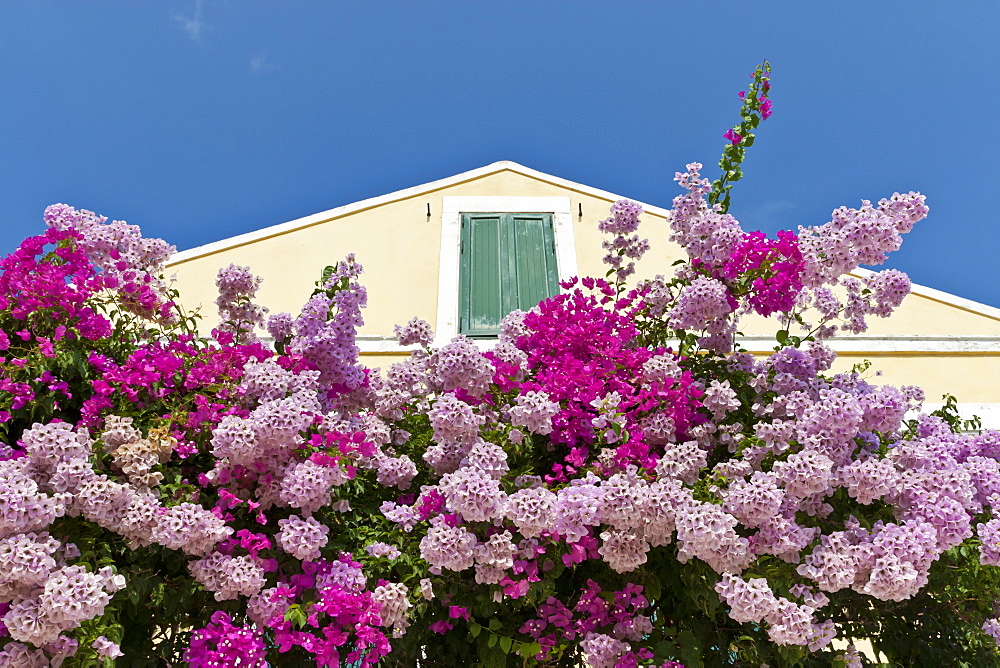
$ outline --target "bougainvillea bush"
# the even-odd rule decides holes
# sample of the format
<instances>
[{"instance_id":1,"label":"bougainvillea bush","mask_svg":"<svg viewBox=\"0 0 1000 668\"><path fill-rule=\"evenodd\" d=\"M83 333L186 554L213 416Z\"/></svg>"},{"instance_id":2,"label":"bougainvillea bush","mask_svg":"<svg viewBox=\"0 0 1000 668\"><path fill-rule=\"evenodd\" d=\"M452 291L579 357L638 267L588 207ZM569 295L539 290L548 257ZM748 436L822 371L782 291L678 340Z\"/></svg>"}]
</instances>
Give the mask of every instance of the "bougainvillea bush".
<instances>
[{"instance_id":1,"label":"bougainvillea bush","mask_svg":"<svg viewBox=\"0 0 1000 668\"><path fill-rule=\"evenodd\" d=\"M599 227L607 236L607 277L567 280L560 294L504 320L498 341L476 342L461 336L436 349L429 325L414 319L396 332L413 354L381 373L362 366L355 337L367 298L353 256L328 269L298 316L268 313L252 301L260 282L248 268L229 266L218 273L220 325L206 338L161 275L173 247L141 236L138 228L60 204L45 210L46 230L0 262L0 666L339 666L569 666L862 665L865 657L832 641L864 639L900 665L998 665L1000 522L991 512L1000 497L1000 433L965 431L951 408L909 420L923 401L920 389L872 385L863 372L831 373L835 354L823 341L840 331L863 332L869 317L887 317L909 291L909 280L896 270L850 277L858 265L879 265L927 210L922 195L911 193L836 211L828 223L770 237L743 229L727 211L730 190L758 122L770 115L768 69L760 68L743 100L743 122L728 132L722 179L710 184L693 163L682 173L669 225L688 258L654 280L630 282L635 263L649 248L638 232L641 210L635 202L619 201ZM739 318L751 313L772 317L778 331L774 354L758 358L740 349Z\"/></svg>"}]
</instances>

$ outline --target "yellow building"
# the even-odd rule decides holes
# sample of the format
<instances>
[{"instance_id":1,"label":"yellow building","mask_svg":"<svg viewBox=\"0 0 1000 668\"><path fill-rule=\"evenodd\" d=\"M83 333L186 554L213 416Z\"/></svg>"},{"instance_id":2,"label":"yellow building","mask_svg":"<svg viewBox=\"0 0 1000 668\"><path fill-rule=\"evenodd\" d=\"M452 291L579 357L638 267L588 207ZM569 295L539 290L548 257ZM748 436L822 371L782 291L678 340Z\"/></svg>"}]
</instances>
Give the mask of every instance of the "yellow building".
<instances>
[{"instance_id":1,"label":"yellow building","mask_svg":"<svg viewBox=\"0 0 1000 668\"><path fill-rule=\"evenodd\" d=\"M541 290L552 289L556 278L605 275L598 221L608 217L609 206L622 196L539 172L506 160L491 165L177 253L168 264L187 308L200 306L209 323L215 318L216 272L231 263L248 266L265 279L256 301L274 312L298 313L323 269L352 252L366 269L362 279L370 299L358 342L366 365L382 368L407 351L396 344L392 328L416 316L434 325L437 345L462 332L488 338L492 317L489 311L519 305L500 297L484 308L469 296L474 294L476 275L469 267L471 253L504 258L502 272ZM839 354L838 371L867 358L882 375L873 382L924 387L930 408L947 392L957 397L962 414L978 414L986 427L1000 428L1000 392L992 381L1000 372L1000 310L930 288L916 285L891 319L872 318L866 335L835 337L829 343ZM640 232L653 246L637 267L637 279L671 273L671 263L685 256L680 247L668 241L667 209L644 204ZM765 354L774 346L775 322L758 319L743 323L745 348ZM491 234L476 237L474 231L488 225Z\"/></svg>"}]
</instances>

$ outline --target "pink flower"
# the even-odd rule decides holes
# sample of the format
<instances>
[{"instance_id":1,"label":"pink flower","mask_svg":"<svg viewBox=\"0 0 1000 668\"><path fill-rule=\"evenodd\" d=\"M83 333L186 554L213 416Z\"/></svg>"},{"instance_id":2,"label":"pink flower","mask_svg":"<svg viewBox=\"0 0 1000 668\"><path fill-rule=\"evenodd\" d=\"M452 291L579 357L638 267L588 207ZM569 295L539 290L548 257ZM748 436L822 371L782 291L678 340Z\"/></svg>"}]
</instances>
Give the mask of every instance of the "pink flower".
<instances>
[{"instance_id":1,"label":"pink flower","mask_svg":"<svg viewBox=\"0 0 1000 668\"><path fill-rule=\"evenodd\" d=\"M742 136L736 133L734 129L729 129L724 135L725 138L729 140L731 144L735 145L739 144L742 140Z\"/></svg>"},{"instance_id":2,"label":"pink flower","mask_svg":"<svg viewBox=\"0 0 1000 668\"><path fill-rule=\"evenodd\" d=\"M449 617L453 619L462 618L468 620L470 619L470 615L467 607L457 606L449 606Z\"/></svg>"},{"instance_id":3,"label":"pink flower","mask_svg":"<svg viewBox=\"0 0 1000 668\"><path fill-rule=\"evenodd\" d=\"M762 119L767 120L772 114L772 101L768 98L763 98L760 105L760 111Z\"/></svg>"},{"instance_id":4,"label":"pink flower","mask_svg":"<svg viewBox=\"0 0 1000 668\"><path fill-rule=\"evenodd\" d=\"M109 640L104 636L100 636L93 641L92 646L96 651L99 657L104 658L109 658L114 659L123 656L123 654L120 650L119 645Z\"/></svg>"},{"instance_id":5,"label":"pink flower","mask_svg":"<svg viewBox=\"0 0 1000 668\"><path fill-rule=\"evenodd\" d=\"M434 633L443 634L449 631L453 628L453 625L449 622L445 620L441 620L431 624L429 627Z\"/></svg>"}]
</instances>

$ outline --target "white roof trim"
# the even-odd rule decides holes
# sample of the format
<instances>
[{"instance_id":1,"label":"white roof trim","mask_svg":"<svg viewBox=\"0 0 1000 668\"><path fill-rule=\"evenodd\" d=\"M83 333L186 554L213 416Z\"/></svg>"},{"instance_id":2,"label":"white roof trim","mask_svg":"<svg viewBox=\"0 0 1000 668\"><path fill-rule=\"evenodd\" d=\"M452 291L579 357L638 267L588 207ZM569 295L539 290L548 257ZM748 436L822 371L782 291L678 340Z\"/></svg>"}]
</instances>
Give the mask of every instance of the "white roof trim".
<instances>
[{"instance_id":1,"label":"white roof trim","mask_svg":"<svg viewBox=\"0 0 1000 668\"><path fill-rule=\"evenodd\" d=\"M846 335L828 339L823 342L839 354L929 355L1000 354L1000 337L980 336L967 337L953 336L886 336ZM394 336L368 336L357 336L356 342L362 354L396 354L414 350L419 346L400 346ZM744 348L755 353L770 354L776 344L774 336L740 336L737 342ZM497 344L497 339L472 339L481 350L488 350ZM448 343L448 338L439 337L433 344L436 348Z\"/></svg>"},{"instance_id":2,"label":"white roof trim","mask_svg":"<svg viewBox=\"0 0 1000 668\"><path fill-rule=\"evenodd\" d=\"M947 355L962 354L1000 354L1000 337L990 336L916 336L910 335L894 336L844 335L838 335L823 342L839 354L851 353L858 354L886 354L891 355L895 353L910 354ZM738 343L751 352L770 352L776 344L775 338L771 336L740 336Z\"/></svg>"},{"instance_id":3,"label":"white roof trim","mask_svg":"<svg viewBox=\"0 0 1000 668\"><path fill-rule=\"evenodd\" d=\"M214 242L176 253L169 259L168 266L178 264L198 257L215 253L331 220L363 210L406 199L502 171L511 171L585 194L613 202L623 198L622 196L538 171L511 161L500 161L442 179L356 202L294 220ZM644 211L666 218L670 211L661 207L640 203Z\"/></svg>"},{"instance_id":4,"label":"white roof trim","mask_svg":"<svg viewBox=\"0 0 1000 668\"><path fill-rule=\"evenodd\" d=\"M956 407L960 417L966 420L976 416L980 418L983 429L1000 429L1000 403L957 403ZM929 413L942 407L943 403L924 403L920 409L915 411L912 410L905 415L906 419L913 419L922 413Z\"/></svg>"},{"instance_id":5,"label":"white roof trim","mask_svg":"<svg viewBox=\"0 0 1000 668\"><path fill-rule=\"evenodd\" d=\"M1000 308L998 308L935 289L917 284L911 284L911 293L923 297L994 319L1000 320ZM850 273L858 277L862 278L872 275L874 271L859 267Z\"/></svg>"}]
</instances>

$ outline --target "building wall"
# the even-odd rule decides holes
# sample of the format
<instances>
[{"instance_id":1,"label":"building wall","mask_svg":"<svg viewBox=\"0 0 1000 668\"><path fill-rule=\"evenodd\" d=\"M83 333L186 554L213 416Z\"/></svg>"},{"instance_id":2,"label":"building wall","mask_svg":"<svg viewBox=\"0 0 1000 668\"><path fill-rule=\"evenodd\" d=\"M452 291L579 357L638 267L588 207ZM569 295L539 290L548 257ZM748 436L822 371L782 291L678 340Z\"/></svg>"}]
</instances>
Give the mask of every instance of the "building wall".
<instances>
[{"instance_id":1,"label":"building wall","mask_svg":"<svg viewBox=\"0 0 1000 668\"><path fill-rule=\"evenodd\" d=\"M219 269L232 263L249 266L265 280L256 300L274 312L297 312L310 294L323 268L353 252L365 269L362 279L369 297L364 326L359 333L365 364L382 369L406 354L393 341L393 326L416 316L433 324L438 322L438 291L442 252L442 206L444 197L569 197L578 275L604 276L606 270L597 222L609 216L609 208L618 196L506 163L498 163L473 172L362 202L178 254L169 266L187 308L201 306L206 330L217 324L215 277ZM929 403L947 393L992 415L987 421L1000 427L1000 394L993 381L1000 370L1000 311L919 286L890 319L870 318L870 330L859 337L838 337L831 342L840 355L834 370L844 371L865 358L872 361L871 382L924 387ZM682 249L668 241L667 211L647 206L639 233L650 240L651 250L639 264L636 279L672 273L672 263L683 255ZM753 317L740 323L747 349L762 355L773 349L777 321Z\"/></svg>"},{"instance_id":2,"label":"building wall","mask_svg":"<svg viewBox=\"0 0 1000 668\"><path fill-rule=\"evenodd\" d=\"M301 229L262 239L171 265L168 270L178 274L177 286L186 305L200 305L209 328L217 323L215 276L219 269L232 263L248 266L264 280L256 300L274 312L287 311L295 315L308 298L324 267L333 264L353 251L365 270L361 280L368 292L369 306L365 311L366 323L361 334L391 335L393 325L414 316L433 321L436 311L436 291L425 286L437 286L440 243L439 225L427 220L424 201L404 200L309 226Z\"/></svg>"},{"instance_id":3,"label":"building wall","mask_svg":"<svg viewBox=\"0 0 1000 668\"><path fill-rule=\"evenodd\" d=\"M579 275L603 276L606 270L597 222L608 216L612 200L572 191L509 171L502 171L459 184L320 221L299 229L264 237L225 249L171 262L167 273L174 273L186 307L201 306L208 330L219 321L214 304L216 271L232 263L249 266L264 279L257 301L274 311L296 313L308 297L323 269L352 251L365 269L362 281L370 296L362 336L391 337L394 324L401 324L415 316L433 323L437 321L437 292L440 262L442 197L449 196L477 196L570 197ZM649 237L656 260L642 262L640 278L670 272L670 264L680 256L680 249L667 241L669 230L664 216L646 212L643 218L643 234ZM433 212L428 220L427 204Z\"/></svg>"}]
</instances>

